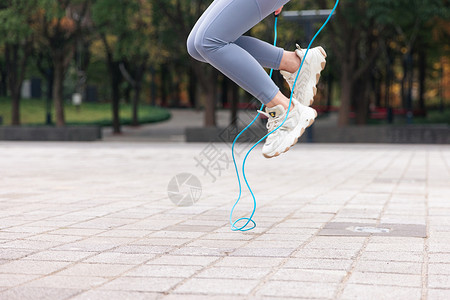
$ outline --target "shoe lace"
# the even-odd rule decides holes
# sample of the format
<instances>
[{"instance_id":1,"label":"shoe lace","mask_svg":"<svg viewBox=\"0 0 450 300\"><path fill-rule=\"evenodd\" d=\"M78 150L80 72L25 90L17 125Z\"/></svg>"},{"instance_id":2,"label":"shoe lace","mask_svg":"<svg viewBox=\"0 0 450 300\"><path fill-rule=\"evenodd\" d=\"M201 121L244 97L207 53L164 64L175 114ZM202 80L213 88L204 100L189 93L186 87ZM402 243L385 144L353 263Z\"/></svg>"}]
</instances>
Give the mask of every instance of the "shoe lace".
<instances>
[{"instance_id":1,"label":"shoe lace","mask_svg":"<svg viewBox=\"0 0 450 300\"><path fill-rule=\"evenodd\" d=\"M258 110L258 112L267 117L268 119L266 126L269 131L271 131L278 127L280 123L282 123L284 119L285 114L281 115L277 117L273 117L269 114L263 111ZM284 126L283 125L280 129L280 130L283 129Z\"/></svg>"}]
</instances>

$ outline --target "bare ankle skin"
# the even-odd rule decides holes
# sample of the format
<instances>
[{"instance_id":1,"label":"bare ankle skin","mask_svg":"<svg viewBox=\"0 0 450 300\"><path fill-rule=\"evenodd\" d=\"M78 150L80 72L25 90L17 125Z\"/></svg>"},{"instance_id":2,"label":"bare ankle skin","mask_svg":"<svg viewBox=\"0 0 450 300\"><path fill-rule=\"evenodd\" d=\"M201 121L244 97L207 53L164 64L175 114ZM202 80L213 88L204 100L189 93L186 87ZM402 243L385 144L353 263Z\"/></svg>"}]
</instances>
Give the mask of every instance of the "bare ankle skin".
<instances>
[{"instance_id":1,"label":"bare ankle skin","mask_svg":"<svg viewBox=\"0 0 450 300\"><path fill-rule=\"evenodd\" d=\"M285 71L292 73L296 72L299 69L301 62L300 58L295 52L285 51L284 52L280 65L279 69Z\"/></svg>"},{"instance_id":2,"label":"bare ankle skin","mask_svg":"<svg viewBox=\"0 0 450 300\"><path fill-rule=\"evenodd\" d=\"M266 107L272 108L278 105L282 105L286 110L288 109L290 100L286 97L279 91L275 97L268 103L267 102ZM293 103L291 106L291 111L293 107Z\"/></svg>"}]
</instances>

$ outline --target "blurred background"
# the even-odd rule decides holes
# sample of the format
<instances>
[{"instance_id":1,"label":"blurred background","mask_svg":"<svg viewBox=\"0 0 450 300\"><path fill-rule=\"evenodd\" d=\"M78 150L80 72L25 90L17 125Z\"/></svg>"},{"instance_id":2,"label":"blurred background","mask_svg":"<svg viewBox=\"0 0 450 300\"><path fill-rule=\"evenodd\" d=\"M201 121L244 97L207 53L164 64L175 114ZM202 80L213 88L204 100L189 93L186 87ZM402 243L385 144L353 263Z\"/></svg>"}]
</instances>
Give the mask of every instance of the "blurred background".
<instances>
[{"instance_id":1,"label":"blurred background","mask_svg":"<svg viewBox=\"0 0 450 300\"><path fill-rule=\"evenodd\" d=\"M4 125L53 125L57 126L93 124L112 127L114 133L120 133L122 124L135 125L169 120L171 107L203 111L203 127L213 127L217 125L216 111L230 110L230 122L236 119L237 110L257 108L252 97L208 65L199 63L188 56L185 45L187 37L195 22L212 1L204 0L2 0L0 4L0 122ZM314 106L322 116L333 114L336 126L374 124L450 124L450 2L446 0L343 0L330 23L313 45L322 45L328 53L327 67L323 73ZM335 1L319 0L293 0L284 7L284 15L279 19L278 45L293 51L297 42L304 48L323 21L319 18L308 18L302 11L331 9ZM274 18L270 16L250 31L251 35L272 43ZM286 94L290 92L277 71L274 79ZM321 12L308 12L316 16Z\"/></svg>"}]
</instances>

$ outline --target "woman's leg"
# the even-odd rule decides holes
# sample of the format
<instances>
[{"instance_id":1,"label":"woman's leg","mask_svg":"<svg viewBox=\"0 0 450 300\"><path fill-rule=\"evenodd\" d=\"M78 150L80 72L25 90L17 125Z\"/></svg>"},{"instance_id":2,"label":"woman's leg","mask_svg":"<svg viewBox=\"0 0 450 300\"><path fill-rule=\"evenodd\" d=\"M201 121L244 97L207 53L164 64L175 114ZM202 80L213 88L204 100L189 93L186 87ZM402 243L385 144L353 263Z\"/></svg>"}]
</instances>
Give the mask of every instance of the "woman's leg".
<instances>
[{"instance_id":1,"label":"woman's leg","mask_svg":"<svg viewBox=\"0 0 450 300\"><path fill-rule=\"evenodd\" d=\"M281 66L285 67L292 68L292 62L290 61L283 63L287 53L292 57L297 57L294 52L284 51L282 48L276 47L268 43L249 36L240 36L234 43L248 52L265 68L280 69ZM187 49L189 54L198 61L207 62L196 49L194 44L198 29L207 17L216 4L220 2L219 0L215 0L202 15L196 23L191 32L187 40ZM290 70L282 68L281 70L289 71Z\"/></svg>"},{"instance_id":2,"label":"woman's leg","mask_svg":"<svg viewBox=\"0 0 450 300\"><path fill-rule=\"evenodd\" d=\"M277 95L279 90L256 59L248 52L234 42L240 38L242 34L250 29L275 10L290 0L216 0L204 15L201 21L195 31L191 36L195 35L193 45L199 55L206 61L215 67L262 102L268 105ZM260 56L256 55L261 61L265 60L265 64L276 64L280 65L284 53L282 49L271 47L277 49L277 55L274 59L273 56L268 59L263 55ZM250 45L256 40L247 39L243 39L244 43L251 41Z\"/></svg>"}]
</instances>

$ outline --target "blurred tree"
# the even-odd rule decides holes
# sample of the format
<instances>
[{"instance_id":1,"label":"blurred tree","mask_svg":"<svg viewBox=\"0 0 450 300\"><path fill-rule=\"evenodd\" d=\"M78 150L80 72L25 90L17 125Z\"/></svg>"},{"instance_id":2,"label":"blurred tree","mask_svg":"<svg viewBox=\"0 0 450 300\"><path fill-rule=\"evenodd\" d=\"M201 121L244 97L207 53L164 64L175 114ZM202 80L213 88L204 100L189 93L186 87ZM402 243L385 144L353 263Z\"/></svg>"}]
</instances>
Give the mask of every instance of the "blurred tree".
<instances>
[{"instance_id":1,"label":"blurred tree","mask_svg":"<svg viewBox=\"0 0 450 300\"><path fill-rule=\"evenodd\" d=\"M31 53L33 34L32 28L30 27L33 16L29 13L35 11L36 0L7 0L0 5L0 44L4 44L4 54L5 58L4 62L5 68L2 68L2 81L7 81L8 88L10 92L12 100L12 125L20 125L20 100L22 83L25 77L27 64L28 59Z\"/></svg>"},{"instance_id":2,"label":"blurred tree","mask_svg":"<svg viewBox=\"0 0 450 300\"><path fill-rule=\"evenodd\" d=\"M156 35L152 22L152 5L147 0L139 0L136 4L140 7L129 19L128 29L129 33L124 38L119 45L119 52L124 56L124 62L120 64L120 69L124 78L127 80L134 90L134 94L132 102L132 125L135 126L139 125L138 110L141 93L146 72L148 71L149 63L157 63L161 54L155 45Z\"/></svg>"},{"instance_id":3,"label":"blurred tree","mask_svg":"<svg viewBox=\"0 0 450 300\"><path fill-rule=\"evenodd\" d=\"M0 47L0 96L6 97L7 93L7 77L6 66L4 58L4 48L1 44Z\"/></svg>"},{"instance_id":4,"label":"blurred tree","mask_svg":"<svg viewBox=\"0 0 450 300\"><path fill-rule=\"evenodd\" d=\"M341 105L339 110L338 125L344 126L349 124L349 120L352 101L356 101L359 114L358 118L360 123L364 123L366 118L368 105L367 96L364 92L370 79L370 71L373 66L377 57L381 50L378 37L383 29L378 27L374 21L374 17L367 14L368 6L368 1L351 0L341 2L336 12L335 20L330 23L330 36L333 53L337 58L340 65Z\"/></svg>"},{"instance_id":5,"label":"blurred tree","mask_svg":"<svg viewBox=\"0 0 450 300\"><path fill-rule=\"evenodd\" d=\"M215 69L208 65L200 63L188 57L186 49L186 41L191 30L197 20L212 1L210 0L151 0L154 4L154 18L155 26L158 26L159 34L164 46L172 49L170 60L187 61L191 74L195 77L195 82L191 82L191 94L195 95L194 86L198 84L205 98L205 106L204 125L208 127L212 126L216 126L216 99L218 80L218 74Z\"/></svg>"},{"instance_id":6,"label":"blurred tree","mask_svg":"<svg viewBox=\"0 0 450 300\"><path fill-rule=\"evenodd\" d=\"M446 0L399 0L395 1L385 0L374 0L370 2L371 8L370 14L376 18L378 23L386 25L391 29L388 33L392 36L390 40L394 40L397 52L401 53L402 57L403 76L401 81L403 106L408 110L408 116L412 117L413 103L412 95L415 64L418 68L419 77L419 107L424 110L425 108L424 98L425 84L427 68L427 56L434 47L443 48L443 44L432 40L432 35L431 33L440 19L448 19L450 8Z\"/></svg>"},{"instance_id":7,"label":"blurred tree","mask_svg":"<svg viewBox=\"0 0 450 300\"><path fill-rule=\"evenodd\" d=\"M119 113L120 93L119 86L124 78L131 84L134 90L133 109L133 124L138 125L138 106L144 75L148 68L148 61L156 54L149 52L152 47L153 30L151 24L151 8L150 4L144 0L132 0L128 1L116 0L96 0L93 7L93 19L96 30L100 37L105 51L108 68L111 78L113 118L113 127L114 133L121 133Z\"/></svg>"},{"instance_id":8,"label":"blurred tree","mask_svg":"<svg viewBox=\"0 0 450 300\"><path fill-rule=\"evenodd\" d=\"M59 1L47 0L37 0L39 5L39 10L37 11L38 19L35 25L38 36L37 40L40 46L48 49L52 61L53 71L53 89L52 93L54 104L56 120L56 125L60 127L65 125L63 91L63 84L66 73L70 63L72 61L76 43L76 39L85 24L87 14L90 0L63 0Z\"/></svg>"}]
</instances>

